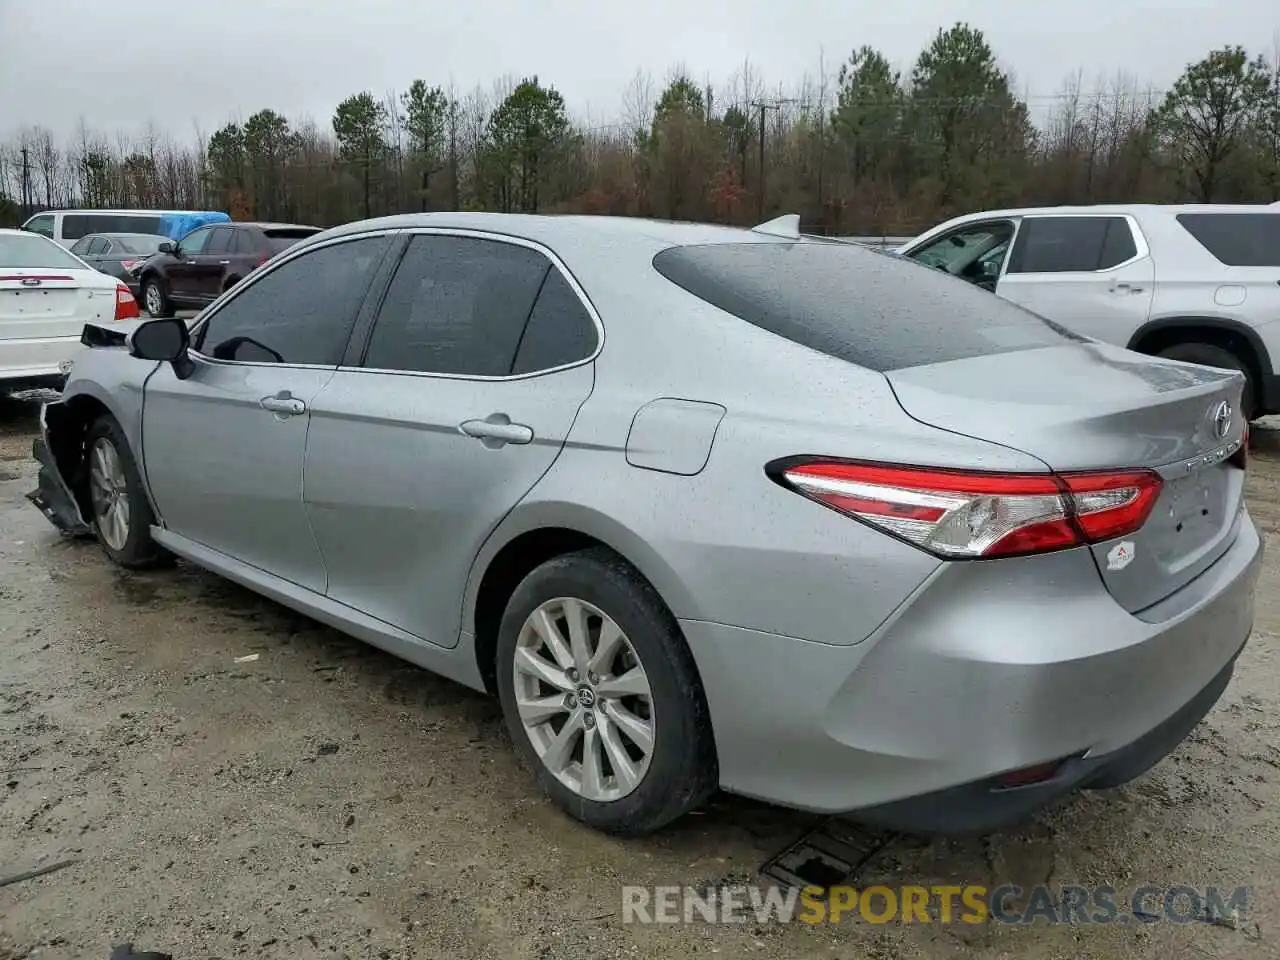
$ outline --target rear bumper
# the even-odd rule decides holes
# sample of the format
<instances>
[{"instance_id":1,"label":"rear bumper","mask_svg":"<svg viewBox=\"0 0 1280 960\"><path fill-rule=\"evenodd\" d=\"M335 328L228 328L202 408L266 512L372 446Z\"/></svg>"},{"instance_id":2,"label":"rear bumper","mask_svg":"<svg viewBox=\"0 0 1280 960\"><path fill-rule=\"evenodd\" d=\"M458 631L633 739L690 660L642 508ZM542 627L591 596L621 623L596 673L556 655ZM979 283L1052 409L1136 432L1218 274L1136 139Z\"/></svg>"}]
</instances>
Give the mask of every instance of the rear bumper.
<instances>
[{"instance_id":1,"label":"rear bumper","mask_svg":"<svg viewBox=\"0 0 1280 960\"><path fill-rule=\"evenodd\" d=\"M1172 716L1132 743L1105 754L1074 757L1066 761L1051 778L1026 786L1006 788L996 779L962 785L887 804L857 810L857 819L889 829L923 833L984 833L1021 820L1078 789L1117 787L1142 775L1171 753L1214 707L1226 689L1233 674L1238 651L1216 677Z\"/></svg>"},{"instance_id":2,"label":"rear bumper","mask_svg":"<svg viewBox=\"0 0 1280 960\"><path fill-rule=\"evenodd\" d=\"M1137 616L1124 611L1101 586L1095 564L1079 550L1006 561L946 564L867 641L840 647L700 621L681 621L708 694L724 789L773 802L823 813L845 813L899 829L938 833L986 831L1014 821L1077 787L1115 785L1144 771L1175 747L1221 695L1253 623L1253 593L1262 554L1262 540L1245 512L1236 539L1225 555L1182 590ZM997 788L992 777L1069 758L1048 782L1010 790Z\"/></svg>"}]
</instances>

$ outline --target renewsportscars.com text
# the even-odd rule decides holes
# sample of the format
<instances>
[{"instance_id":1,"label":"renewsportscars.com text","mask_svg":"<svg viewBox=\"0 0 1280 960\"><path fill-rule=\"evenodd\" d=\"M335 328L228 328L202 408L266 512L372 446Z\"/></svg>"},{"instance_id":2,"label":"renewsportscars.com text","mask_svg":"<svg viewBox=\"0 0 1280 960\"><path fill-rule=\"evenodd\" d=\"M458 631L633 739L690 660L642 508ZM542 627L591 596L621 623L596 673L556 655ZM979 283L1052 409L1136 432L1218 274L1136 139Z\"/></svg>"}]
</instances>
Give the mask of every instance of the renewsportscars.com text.
<instances>
[{"instance_id":1,"label":"renewsportscars.com text","mask_svg":"<svg viewBox=\"0 0 1280 960\"><path fill-rule=\"evenodd\" d=\"M1231 919L1237 922L1247 914L1249 891L1247 887L1139 886L1123 892L1111 886L1090 887L1065 884L1052 887L918 885L820 888L784 889L772 886L738 885L700 888L675 886L623 886L622 891L623 923L691 923L802 922L812 924L860 921L871 923L981 924L991 921L1008 924L1075 924L1184 923Z\"/></svg>"}]
</instances>

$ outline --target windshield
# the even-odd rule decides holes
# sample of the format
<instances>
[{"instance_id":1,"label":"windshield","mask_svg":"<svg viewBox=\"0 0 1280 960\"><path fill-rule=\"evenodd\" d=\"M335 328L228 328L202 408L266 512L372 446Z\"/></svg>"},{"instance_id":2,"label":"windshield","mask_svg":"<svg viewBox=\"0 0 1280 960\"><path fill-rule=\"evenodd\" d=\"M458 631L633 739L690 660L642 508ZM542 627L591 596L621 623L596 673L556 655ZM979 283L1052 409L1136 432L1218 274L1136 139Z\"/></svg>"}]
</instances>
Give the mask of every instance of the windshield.
<instances>
[{"instance_id":1,"label":"windshield","mask_svg":"<svg viewBox=\"0 0 1280 960\"><path fill-rule=\"evenodd\" d=\"M0 268L72 269L77 270L86 269L86 265L55 242L36 234L0 234Z\"/></svg>"}]
</instances>

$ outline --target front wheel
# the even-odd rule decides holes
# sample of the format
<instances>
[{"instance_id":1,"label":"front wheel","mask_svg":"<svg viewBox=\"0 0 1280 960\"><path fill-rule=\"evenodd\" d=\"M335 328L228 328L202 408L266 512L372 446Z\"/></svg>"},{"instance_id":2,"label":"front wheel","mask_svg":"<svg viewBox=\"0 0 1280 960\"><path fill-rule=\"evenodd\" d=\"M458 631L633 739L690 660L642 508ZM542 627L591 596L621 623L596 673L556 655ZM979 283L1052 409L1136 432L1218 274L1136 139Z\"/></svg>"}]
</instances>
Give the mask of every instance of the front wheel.
<instances>
[{"instance_id":1,"label":"front wheel","mask_svg":"<svg viewBox=\"0 0 1280 960\"><path fill-rule=\"evenodd\" d=\"M93 525L99 542L110 559L128 569L142 569L157 566L171 560L171 555L152 540L150 530L155 519L138 470L118 422L112 416L104 415L91 426L86 439L86 470Z\"/></svg>"},{"instance_id":2,"label":"front wheel","mask_svg":"<svg viewBox=\"0 0 1280 960\"><path fill-rule=\"evenodd\" d=\"M173 312L172 303L158 278L153 277L145 280L142 286L142 293L143 305L149 315L154 318L171 316Z\"/></svg>"},{"instance_id":3,"label":"front wheel","mask_svg":"<svg viewBox=\"0 0 1280 960\"><path fill-rule=\"evenodd\" d=\"M658 829L701 803L717 787L718 775L709 714L696 667L675 620L651 586L635 570L609 550L593 549L553 558L530 573L513 594L501 623L497 654L498 687L506 722L516 748L550 797L563 811L592 827L619 835L640 835Z\"/></svg>"}]
</instances>

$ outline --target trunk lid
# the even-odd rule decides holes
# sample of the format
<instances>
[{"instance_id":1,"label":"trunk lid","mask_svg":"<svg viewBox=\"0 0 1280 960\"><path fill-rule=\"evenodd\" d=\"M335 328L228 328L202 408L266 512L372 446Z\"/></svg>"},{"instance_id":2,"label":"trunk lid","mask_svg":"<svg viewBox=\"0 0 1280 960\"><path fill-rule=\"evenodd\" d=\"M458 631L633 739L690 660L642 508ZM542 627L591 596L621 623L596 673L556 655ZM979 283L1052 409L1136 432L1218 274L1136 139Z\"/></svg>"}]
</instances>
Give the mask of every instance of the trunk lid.
<instances>
[{"instance_id":1,"label":"trunk lid","mask_svg":"<svg viewBox=\"0 0 1280 960\"><path fill-rule=\"evenodd\" d=\"M1240 373L1147 357L1106 345L1090 342L1051 348L1009 352L886 372L900 404L914 419L942 429L999 443L1035 456L1055 471L1150 468L1161 474L1165 484L1150 517L1136 533L1091 546L1102 579L1116 600L1132 613L1153 605L1194 579L1227 550L1237 534L1244 501L1244 471L1227 460L1241 444L1245 425L1239 411L1244 379ZM1221 434L1223 403L1229 413Z\"/></svg>"},{"instance_id":2,"label":"trunk lid","mask_svg":"<svg viewBox=\"0 0 1280 960\"><path fill-rule=\"evenodd\" d=\"M0 268L0 340L39 339L77 336L86 322L113 320L115 315L115 291L113 282L97 271L52 269Z\"/></svg>"}]
</instances>

